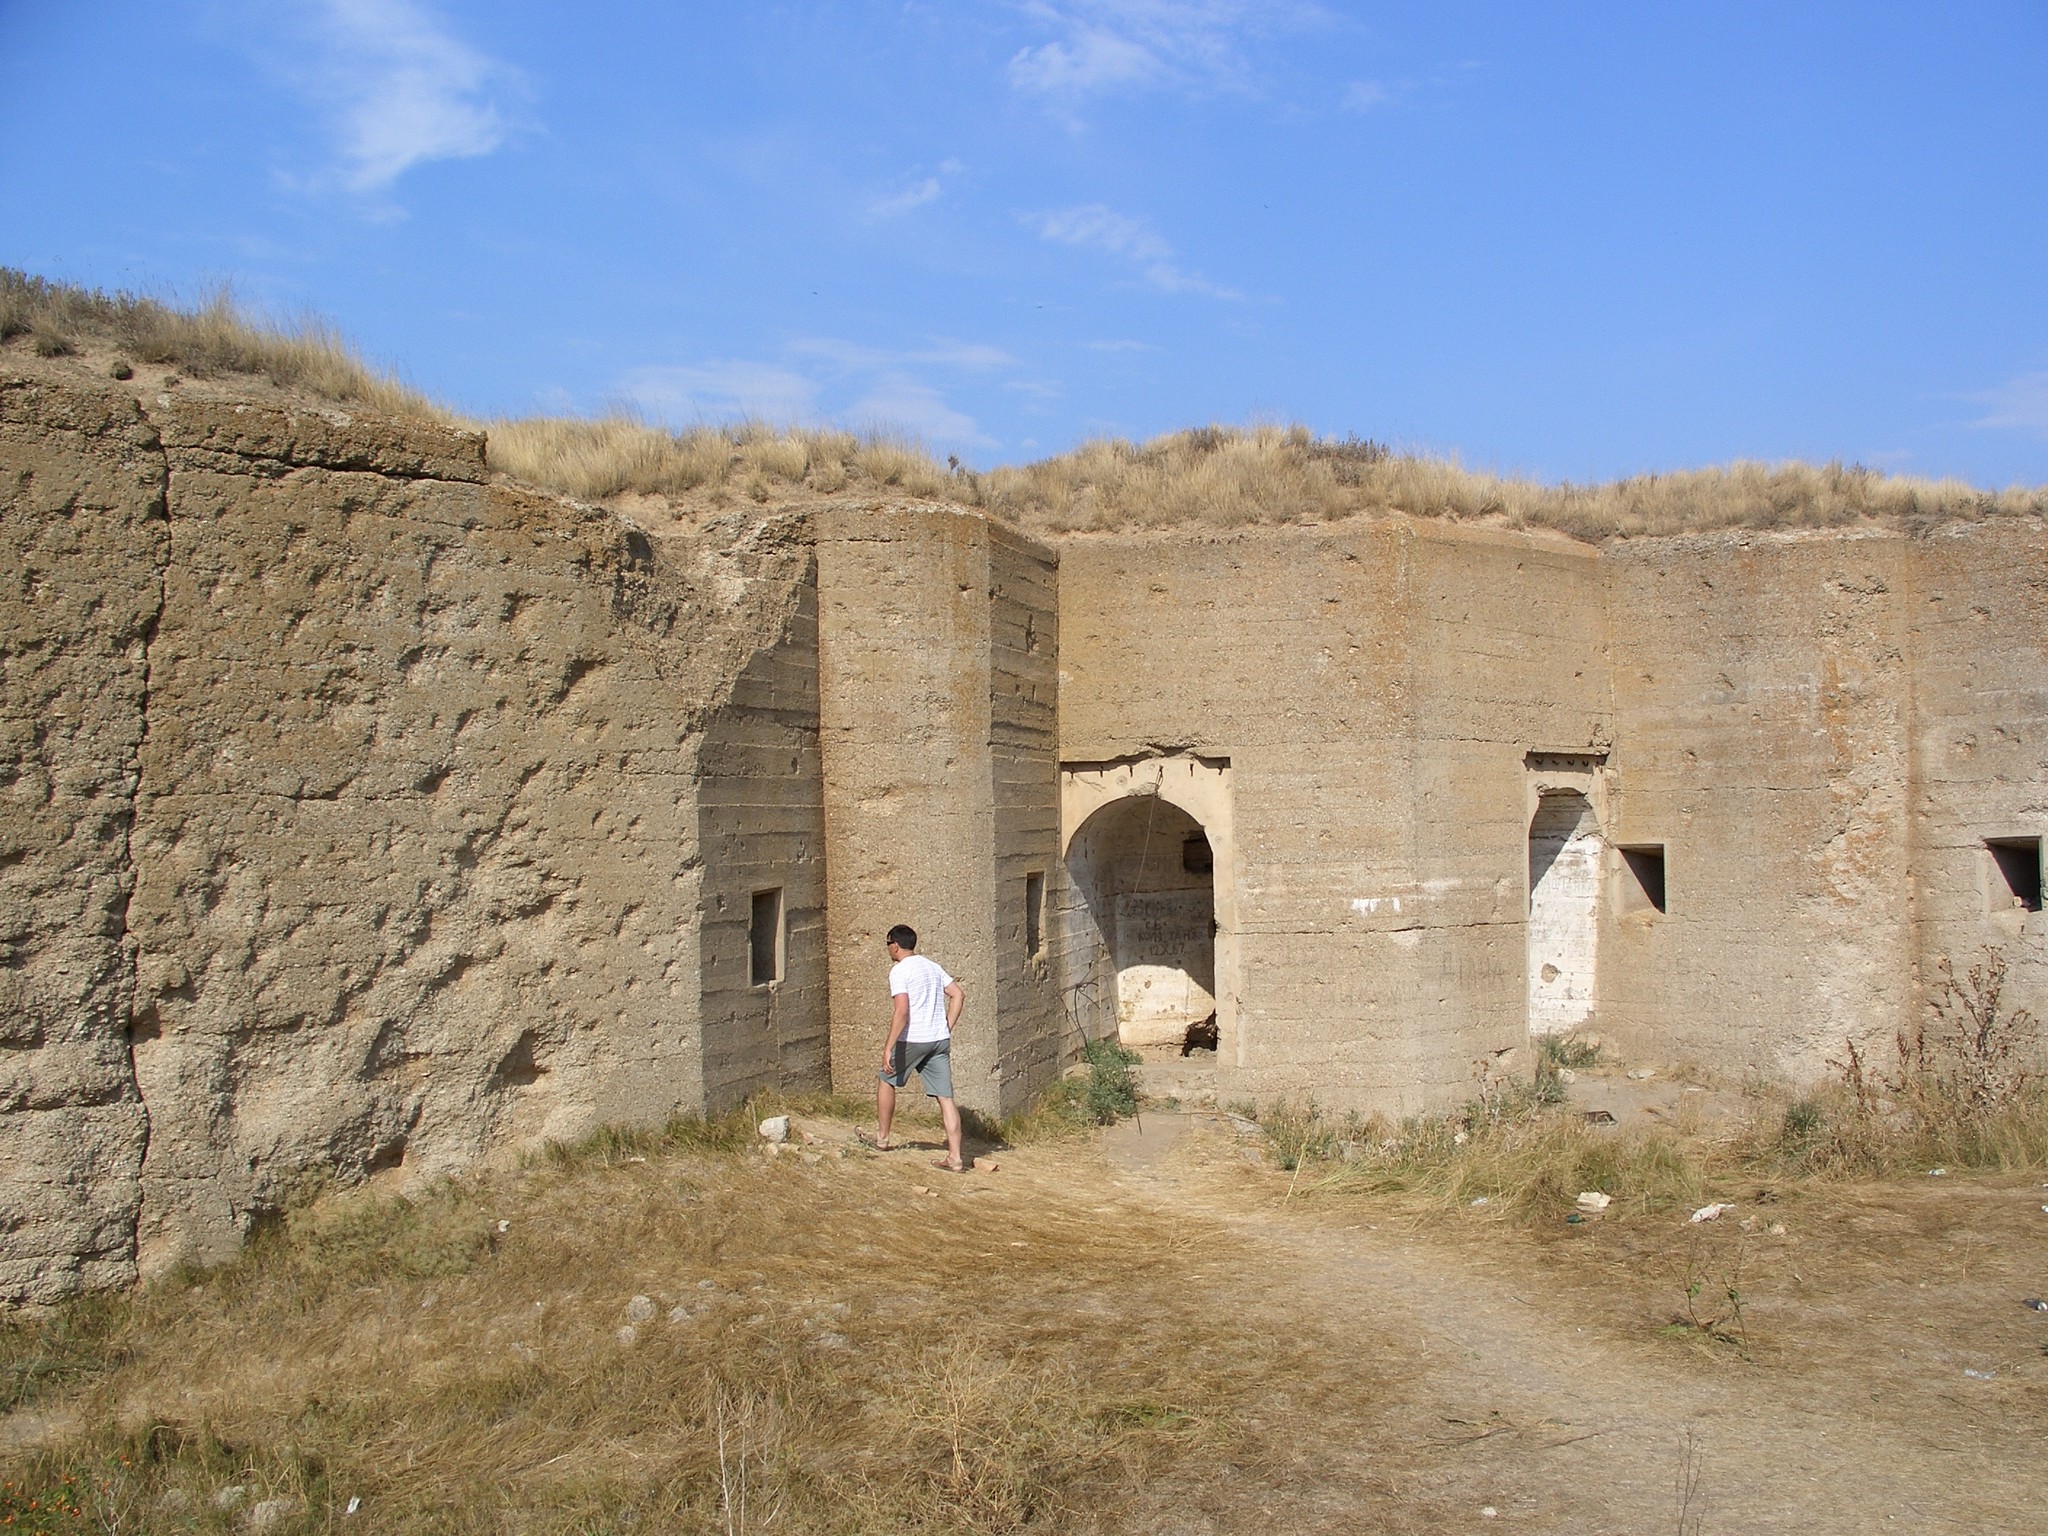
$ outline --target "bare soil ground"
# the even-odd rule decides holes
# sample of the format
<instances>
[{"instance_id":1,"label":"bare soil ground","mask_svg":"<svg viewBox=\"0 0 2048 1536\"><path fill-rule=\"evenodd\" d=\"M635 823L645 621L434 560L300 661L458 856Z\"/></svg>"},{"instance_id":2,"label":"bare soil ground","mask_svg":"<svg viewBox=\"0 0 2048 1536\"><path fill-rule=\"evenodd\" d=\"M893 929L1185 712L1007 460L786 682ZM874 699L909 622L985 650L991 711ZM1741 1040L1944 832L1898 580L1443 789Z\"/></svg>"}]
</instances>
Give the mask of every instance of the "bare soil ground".
<instances>
[{"instance_id":1,"label":"bare soil ground","mask_svg":"<svg viewBox=\"0 0 2048 1536\"><path fill-rule=\"evenodd\" d=\"M844 1121L810 1118L782 1155L648 1146L497 1176L404 1209L354 1196L328 1203L243 1263L113 1304L87 1334L15 1335L7 1361L72 1354L0 1422L0 1474L21 1489L75 1479L79 1530L246 1530L258 1505L285 1531L1472 1531L1647 1532L2040 1531L2048 1494L2048 1317L2022 1305L2048 1288L2048 1195L2038 1176L1727 1189L1724 1217L1695 1227L1680 1213L1534 1225L1326 1189L1276 1170L1227 1116L1148 1113L1098 1136L995 1152L964 1178L934 1171L929 1147L864 1154Z\"/></svg>"},{"instance_id":2,"label":"bare soil ground","mask_svg":"<svg viewBox=\"0 0 2048 1536\"><path fill-rule=\"evenodd\" d=\"M1132 1123L1110 1132L1105 1149L1132 1195L1217 1223L1218 1240L1239 1249L1230 1281L1321 1333L1328 1367L1363 1361L1403 1385L1399 1404L1348 1414L1303 1452L1318 1461L1316 1498L1341 1530L1347 1516L1374 1518L1376 1490L1393 1495L1378 1517L1448 1531L1498 1521L1537 1531L1866 1531L1890 1523L1921 1530L2036 1531L2048 1505L2048 1318L2022 1304L2048 1286L2048 1216L2039 1179L1946 1178L1876 1186L1728 1190L1735 1207L1711 1225L1676 1216L1566 1224L1531 1232L1473 1215L1449 1220L1361 1197L1290 1194L1286 1175L1250 1166L1215 1121L1155 1122L1145 1135ZM1726 1322L1731 1279L1743 1297L1742 1338ZM1684 1324L1691 1313L1724 1322L1719 1338ZM1243 1529L1251 1512L1217 1513L1217 1529Z\"/></svg>"}]
</instances>

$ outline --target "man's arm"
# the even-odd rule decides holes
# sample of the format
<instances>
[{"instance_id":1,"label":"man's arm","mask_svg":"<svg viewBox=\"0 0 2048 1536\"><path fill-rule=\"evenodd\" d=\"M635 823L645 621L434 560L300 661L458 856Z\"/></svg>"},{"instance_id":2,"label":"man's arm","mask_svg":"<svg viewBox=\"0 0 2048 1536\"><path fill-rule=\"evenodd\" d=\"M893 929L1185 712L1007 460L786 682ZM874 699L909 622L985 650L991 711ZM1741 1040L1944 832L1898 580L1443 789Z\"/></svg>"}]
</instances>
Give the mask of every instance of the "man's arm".
<instances>
[{"instance_id":1,"label":"man's arm","mask_svg":"<svg viewBox=\"0 0 2048 1536\"><path fill-rule=\"evenodd\" d=\"M964 1006L964 991L956 981L948 984L945 988L947 1026L949 1033L955 1028Z\"/></svg>"},{"instance_id":2,"label":"man's arm","mask_svg":"<svg viewBox=\"0 0 2048 1536\"><path fill-rule=\"evenodd\" d=\"M891 1026L885 1041L883 1056L884 1070L892 1070L894 1048L907 1027L909 1012L909 999L907 994L895 994L893 998L893 1013Z\"/></svg>"}]
</instances>

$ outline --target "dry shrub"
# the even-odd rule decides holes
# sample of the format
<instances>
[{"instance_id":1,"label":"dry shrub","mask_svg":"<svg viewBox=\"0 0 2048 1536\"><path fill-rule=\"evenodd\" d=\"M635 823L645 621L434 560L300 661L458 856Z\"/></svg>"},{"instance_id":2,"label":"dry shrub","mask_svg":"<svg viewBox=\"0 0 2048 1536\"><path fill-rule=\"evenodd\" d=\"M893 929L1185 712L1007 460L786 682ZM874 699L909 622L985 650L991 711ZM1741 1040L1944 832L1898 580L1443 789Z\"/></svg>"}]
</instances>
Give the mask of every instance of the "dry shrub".
<instances>
[{"instance_id":1,"label":"dry shrub","mask_svg":"<svg viewBox=\"0 0 2048 1536\"><path fill-rule=\"evenodd\" d=\"M1946 955L1937 960L1937 983L1923 1016L1896 1036L1889 1070L1868 1062L1852 1038L1837 1066L1841 1080L1793 1104L1786 1111L1774 1149L1781 1158L1819 1171L1884 1172L1931 1164L2004 1170L2048 1166L2048 1082L2042 1078L2043 1035L2040 1023L2027 1009L2007 1007L2005 995L2010 970L2004 951L1988 947L1961 978Z\"/></svg>"}]
</instances>

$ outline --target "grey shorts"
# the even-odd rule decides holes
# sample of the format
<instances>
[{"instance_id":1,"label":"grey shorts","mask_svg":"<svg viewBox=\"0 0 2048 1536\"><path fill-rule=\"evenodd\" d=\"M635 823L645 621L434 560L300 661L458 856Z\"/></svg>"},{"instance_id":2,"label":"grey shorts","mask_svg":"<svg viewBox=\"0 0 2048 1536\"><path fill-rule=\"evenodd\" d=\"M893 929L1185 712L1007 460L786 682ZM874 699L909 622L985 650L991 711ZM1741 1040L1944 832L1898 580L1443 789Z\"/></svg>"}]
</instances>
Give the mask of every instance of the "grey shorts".
<instances>
[{"instance_id":1,"label":"grey shorts","mask_svg":"<svg viewBox=\"0 0 2048 1536\"><path fill-rule=\"evenodd\" d=\"M894 1047L890 1071L878 1072L878 1079L898 1088L906 1087L912 1071L919 1075L925 1093L932 1098L951 1099L953 1095L950 1067L950 1040L910 1042L899 1040Z\"/></svg>"}]
</instances>

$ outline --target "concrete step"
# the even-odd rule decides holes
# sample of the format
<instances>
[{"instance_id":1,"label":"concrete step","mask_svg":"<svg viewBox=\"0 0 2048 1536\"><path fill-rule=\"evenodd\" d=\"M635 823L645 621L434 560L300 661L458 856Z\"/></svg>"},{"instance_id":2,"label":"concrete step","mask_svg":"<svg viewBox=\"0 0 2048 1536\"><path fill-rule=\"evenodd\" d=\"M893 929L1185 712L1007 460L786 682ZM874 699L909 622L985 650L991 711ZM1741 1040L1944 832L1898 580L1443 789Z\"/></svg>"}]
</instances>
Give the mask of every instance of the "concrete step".
<instances>
[{"instance_id":1,"label":"concrete step","mask_svg":"<svg viewBox=\"0 0 2048 1536\"><path fill-rule=\"evenodd\" d=\"M1146 1053L1143 1062L1133 1069L1142 1095L1149 1100L1174 1099L1189 1107L1214 1107L1217 1101L1216 1054L1212 1051L1197 1051L1184 1056L1178 1053Z\"/></svg>"}]
</instances>

